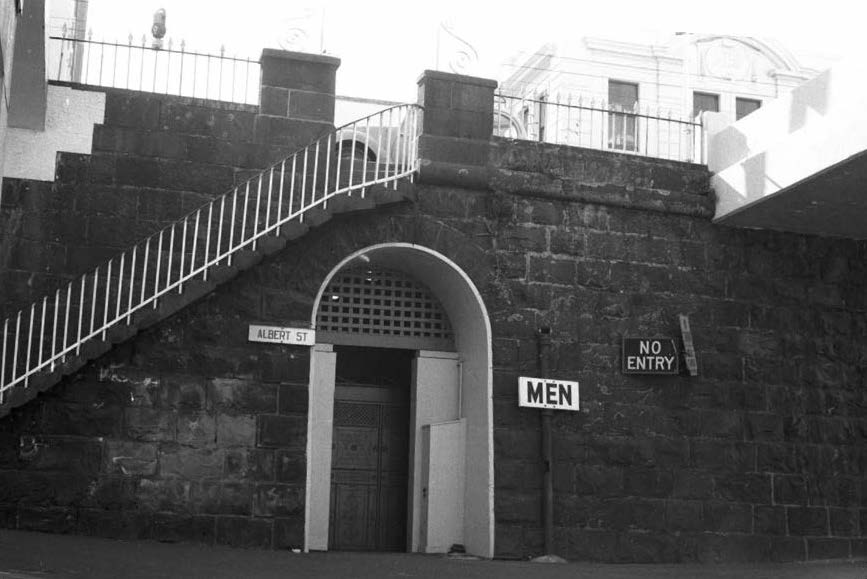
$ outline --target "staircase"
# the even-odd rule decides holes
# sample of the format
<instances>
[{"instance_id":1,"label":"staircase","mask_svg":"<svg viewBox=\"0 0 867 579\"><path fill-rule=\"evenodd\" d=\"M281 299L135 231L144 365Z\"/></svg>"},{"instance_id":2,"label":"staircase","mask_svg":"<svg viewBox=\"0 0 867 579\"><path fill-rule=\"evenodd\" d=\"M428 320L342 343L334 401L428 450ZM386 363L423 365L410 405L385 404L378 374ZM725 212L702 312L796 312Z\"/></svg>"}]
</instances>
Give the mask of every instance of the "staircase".
<instances>
[{"instance_id":1,"label":"staircase","mask_svg":"<svg viewBox=\"0 0 867 579\"><path fill-rule=\"evenodd\" d=\"M379 205L398 202L412 195L411 183L418 168L417 125L419 106L400 105L352 123L322 137L79 278L0 323L0 418L29 400L140 331L168 317L306 233L329 220L336 213L373 208ZM362 143L377 142L372 151Z\"/></svg>"}]
</instances>

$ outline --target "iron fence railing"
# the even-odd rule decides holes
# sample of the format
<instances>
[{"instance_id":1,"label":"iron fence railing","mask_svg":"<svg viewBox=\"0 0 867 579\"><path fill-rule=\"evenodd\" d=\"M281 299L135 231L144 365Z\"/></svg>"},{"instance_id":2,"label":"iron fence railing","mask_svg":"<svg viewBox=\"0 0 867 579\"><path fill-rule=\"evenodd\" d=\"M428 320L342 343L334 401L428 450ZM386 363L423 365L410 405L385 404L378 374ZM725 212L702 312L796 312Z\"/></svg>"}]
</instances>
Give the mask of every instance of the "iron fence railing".
<instances>
[{"instance_id":1,"label":"iron fence railing","mask_svg":"<svg viewBox=\"0 0 867 579\"><path fill-rule=\"evenodd\" d=\"M259 93L260 63L256 60L226 56L222 47L219 55L188 51L183 40L175 49L170 38L164 47L148 46L144 35L139 43L134 43L130 34L127 44L92 40L92 32L86 39L67 36L65 29L62 36L49 36L47 65L49 80L72 82L91 85L258 105Z\"/></svg>"},{"instance_id":2,"label":"iron fence railing","mask_svg":"<svg viewBox=\"0 0 867 579\"><path fill-rule=\"evenodd\" d=\"M609 105L600 100L566 97L565 101L559 97L554 100L525 98L496 94L494 98L494 132L496 136L615 151L665 159L702 163L706 161L703 127L699 121L676 118L670 111L667 115L638 105L629 110Z\"/></svg>"},{"instance_id":3,"label":"iron fence railing","mask_svg":"<svg viewBox=\"0 0 867 579\"><path fill-rule=\"evenodd\" d=\"M223 264L231 265L233 255L244 248L256 249L257 242L268 234L280 235L281 227L296 219L301 221L311 208L323 206L338 195L364 194L373 185L395 184L402 178L412 179L418 167L417 126L419 106L407 104L393 107L337 129L210 202L76 280L3 321L0 357L0 405L14 386L27 387L33 375L44 370L53 371L71 355L78 355L83 344L98 337L105 341L107 330L120 323L130 324L134 314L145 307L158 307L158 300L170 292L183 293L184 285L199 276L206 281L211 268ZM385 136L372 148L360 146L362 138L376 134Z\"/></svg>"}]
</instances>

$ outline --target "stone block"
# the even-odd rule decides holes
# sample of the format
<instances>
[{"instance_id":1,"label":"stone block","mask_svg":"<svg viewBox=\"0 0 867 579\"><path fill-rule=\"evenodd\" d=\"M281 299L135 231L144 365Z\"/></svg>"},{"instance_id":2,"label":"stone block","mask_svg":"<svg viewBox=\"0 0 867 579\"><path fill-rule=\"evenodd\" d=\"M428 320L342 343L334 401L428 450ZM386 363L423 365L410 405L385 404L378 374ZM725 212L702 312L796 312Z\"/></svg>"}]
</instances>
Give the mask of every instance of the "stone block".
<instances>
[{"instance_id":1,"label":"stone block","mask_svg":"<svg viewBox=\"0 0 867 579\"><path fill-rule=\"evenodd\" d=\"M180 414L177 419L177 442L183 445L201 447L214 444L217 437L217 424L214 416L204 413L197 412L189 414L185 413Z\"/></svg>"},{"instance_id":2,"label":"stone block","mask_svg":"<svg viewBox=\"0 0 867 579\"><path fill-rule=\"evenodd\" d=\"M289 518L278 518L274 519L274 542L273 549L303 549L304 543L304 522L302 517L291 517Z\"/></svg>"},{"instance_id":3,"label":"stone block","mask_svg":"<svg viewBox=\"0 0 867 579\"><path fill-rule=\"evenodd\" d=\"M105 125L150 129L159 127L161 103L160 99L142 94L132 95L122 95L117 93L109 92L106 97L105 114Z\"/></svg>"},{"instance_id":4,"label":"stone block","mask_svg":"<svg viewBox=\"0 0 867 579\"><path fill-rule=\"evenodd\" d=\"M271 447L301 449L306 447L307 421L306 416L284 415L258 415L257 419L258 429L258 445L262 447Z\"/></svg>"},{"instance_id":5,"label":"stone block","mask_svg":"<svg viewBox=\"0 0 867 579\"><path fill-rule=\"evenodd\" d=\"M697 557L699 562L707 564L714 563L726 563L755 562L767 560L771 551L771 538L757 535L725 535L703 534L696 537L697 541Z\"/></svg>"},{"instance_id":6,"label":"stone block","mask_svg":"<svg viewBox=\"0 0 867 579\"><path fill-rule=\"evenodd\" d=\"M716 497L728 501L769 505L771 498L771 485L769 476L758 474L745 474L742 475L717 476L715 480L716 487Z\"/></svg>"},{"instance_id":7,"label":"stone block","mask_svg":"<svg viewBox=\"0 0 867 579\"><path fill-rule=\"evenodd\" d=\"M229 479L246 479L262 481L273 481L275 478L274 451L269 449L228 449L225 453L225 464L224 469L225 477Z\"/></svg>"},{"instance_id":8,"label":"stone block","mask_svg":"<svg viewBox=\"0 0 867 579\"><path fill-rule=\"evenodd\" d=\"M288 100L288 112L287 116L294 119L333 123L334 117L335 100L333 94L306 91L294 89L289 91Z\"/></svg>"},{"instance_id":9,"label":"stone block","mask_svg":"<svg viewBox=\"0 0 867 579\"><path fill-rule=\"evenodd\" d=\"M653 468L646 468L626 467L623 472L624 488L624 493L631 496L642 497L669 497L673 489L673 477L671 471Z\"/></svg>"},{"instance_id":10,"label":"stone block","mask_svg":"<svg viewBox=\"0 0 867 579\"><path fill-rule=\"evenodd\" d=\"M234 515L251 515L253 490L250 484L238 482L200 481L192 486L192 492L191 499L195 510L200 513L207 514Z\"/></svg>"},{"instance_id":11,"label":"stone block","mask_svg":"<svg viewBox=\"0 0 867 579\"><path fill-rule=\"evenodd\" d=\"M673 470L673 480L672 497L680 499L704 499L712 495L714 483L713 476L702 471L679 469Z\"/></svg>"},{"instance_id":12,"label":"stone block","mask_svg":"<svg viewBox=\"0 0 867 579\"><path fill-rule=\"evenodd\" d=\"M774 489L774 500L776 504L791 505L801 505L806 506L808 502L807 485L804 477L796 475L774 475L773 479Z\"/></svg>"},{"instance_id":13,"label":"stone block","mask_svg":"<svg viewBox=\"0 0 867 579\"><path fill-rule=\"evenodd\" d=\"M859 510L853 509L829 508L830 531L833 536L844 537L854 537L860 535L859 524Z\"/></svg>"},{"instance_id":14,"label":"stone block","mask_svg":"<svg viewBox=\"0 0 867 579\"><path fill-rule=\"evenodd\" d=\"M105 460L104 471L109 474L119 474L125 476L151 476L155 474L158 466L157 455L157 444L153 443L118 440L106 440L105 445Z\"/></svg>"},{"instance_id":15,"label":"stone block","mask_svg":"<svg viewBox=\"0 0 867 579\"><path fill-rule=\"evenodd\" d=\"M27 531L34 531L61 534L73 533L76 529L77 519L76 509L69 507L47 507L43 508L37 507L23 506L18 509L18 530Z\"/></svg>"},{"instance_id":16,"label":"stone block","mask_svg":"<svg viewBox=\"0 0 867 579\"><path fill-rule=\"evenodd\" d=\"M138 486L136 490L136 497L141 508L148 511L163 511L179 513L189 512L191 508L191 482L175 478L163 479L155 479L143 478L138 480Z\"/></svg>"},{"instance_id":17,"label":"stone block","mask_svg":"<svg viewBox=\"0 0 867 579\"><path fill-rule=\"evenodd\" d=\"M206 383L200 376L176 374L171 374L163 378L159 403L160 407L176 408L186 411L208 410L210 405L207 399L207 390Z\"/></svg>"},{"instance_id":18,"label":"stone block","mask_svg":"<svg viewBox=\"0 0 867 579\"><path fill-rule=\"evenodd\" d=\"M288 450L280 449L275 452L275 459L274 457L276 481L286 483L305 484L307 471L307 463L305 454L296 450Z\"/></svg>"},{"instance_id":19,"label":"stone block","mask_svg":"<svg viewBox=\"0 0 867 579\"><path fill-rule=\"evenodd\" d=\"M601 520L601 527L606 529L625 530L661 531L666 525L666 501L642 498L628 498L626 499L612 499L606 500L600 505L599 516Z\"/></svg>"},{"instance_id":20,"label":"stone block","mask_svg":"<svg viewBox=\"0 0 867 579\"><path fill-rule=\"evenodd\" d=\"M785 535L787 527L786 520L786 511L785 507L773 506L756 506L754 512L754 532L759 534L776 535Z\"/></svg>"},{"instance_id":21,"label":"stone block","mask_svg":"<svg viewBox=\"0 0 867 579\"><path fill-rule=\"evenodd\" d=\"M294 89L314 91L330 94L334 94L336 82L336 71L340 64L340 60L330 56L277 50L273 49L264 49L260 61L262 69L260 84L264 86L279 87Z\"/></svg>"},{"instance_id":22,"label":"stone block","mask_svg":"<svg viewBox=\"0 0 867 579\"><path fill-rule=\"evenodd\" d=\"M286 385L281 385L278 392L279 396L279 401L278 408L280 414L301 414L306 415L308 411L309 389L307 386Z\"/></svg>"},{"instance_id":23,"label":"stone block","mask_svg":"<svg viewBox=\"0 0 867 579\"><path fill-rule=\"evenodd\" d=\"M82 500L76 500L77 505L115 511L126 511L138 508L138 479L135 477L111 475L109 476L101 476L96 479L91 479L88 484L86 497Z\"/></svg>"},{"instance_id":24,"label":"stone block","mask_svg":"<svg viewBox=\"0 0 867 579\"><path fill-rule=\"evenodd\" d=\"M100 509L80 509L78 512L76 534L114 539L135 540L150 538L151 524L150 514L136 511L117 512Z\"/></svg>"},{"instance_id":25,"label":"stone block","mask_svg":"<svg viewBox=\"0 0 867 579\"><path fill-rule=\"evenodd\" d=\"M498 522L506 523L535 524L541 524L541 496L537 493L500 490L495 495L495 517Z\"/></svg>"},{"instance_id":26,"label":"stone block","mask_svg":"<svg viewBox=\"0 0 867 579\"><path fill-rule=\"evenodd\" d=\"M204 515L182 515L170 513L154 513L152 520L152 525L150 531L150 538L163 542L186 542L201 543L211 545L215 543L216 531L216 517Z\"/></svg>"},{"instance_id":27,"label":"stone block","mask_svg":"<svg viewBox=\"0 0 867 579\"><path fill-rule=\"evenodd\" d=\"M692 465L697 468L711 472L720 473L730 472L735 473L750 472L755 470L756 450L754 446L740 443L711 440L694 439L690 441Z\"/></svg>"},{"instance_id":28,"label":"stone block","mask_svg":"<svg viewBox=\"0 0 867 579\"><path fill-rule=\"evenodd\" d=\"M294 347L278 347L279 351L264 351L260 354L261 372L261 379L266 382L287 382L306 383L309 379L309 357L306 352L297 351Z\"/></svg>"},{"instance_id":29,"label":"stone block","mask_svg":"<svg viewBox=\"0 0 867 579\"><path fill-rule=\"evenodd\" d=\"M702 514L706 530L725 533L750 533L753 529L753 505L742 503L729 503L709 502L703 504Z\"/></svg>"},{"instance_id":30,"label":"stone block","mask_svg":"<svg viewBox=\"0 0 867 579\"><path fill-rule=\"evenodd\" d=\"M665 529L669 532L696 532L705 530L705 522L703 516L703 503L696 501L670 500L666 501L665 512Z\"/></svg>"},{"instance_id":31,"label":"stone block","mask_svg":"<svg viewBox=\"0 0 867 579\"><path fill-rule=\"evenodd\" d=\"M215 410L225 414L247 414L272 413L277 411L277 389L276 385L249 380L216 378L209 381L208 386L208 396Z\"/></svg>"},{"instance_id":32,"label":"stone block","mask_svg":"<svg viewBox=\"0 0 867 579\"><path fill-rule=\"evenodd\" d=\"M769 560L776 562L785 562L802 561L806 560L806 539L791 537L770 537L771 546L769 554Z\"/></svg>"},{"instance_id":33,"label":"stone block","mask_svg":"<svg viewBox=\"0 0 867 579\"><path fill-rule=\"evenodd\" d=\"M251 447L255 446L256 440L256 417L249 415L235 415L219 414L216 419L216 443L221 447L234 447L238 446Z\"/></svg>"},{"instance_id":34,"label":"stone block","mask_svg":"<svg viewBox=\"0 0 867 579\"><path fill-rule=\"evenodd\" d=\"M851 549L849 539L831 538L807 538L807 560L834 559L845 559L851 557Z\"/></svg>"},{"instance_id":35,"label":"stone block","mask_svg":"<svg viewBox=\"0 0 867 579\"><path fill-rule=\"evenodd\" d=\"M278 517L290 517L303 515L304 509L304 487L299 485L277 484L261 484L256 487L253 502L253 516Z\"/></svg>"},{"instance_id":36,"label":"stone block","mask_svg":"<svg viewBox=\"0 0 867 579\"><path fill-rule=\"evenodd\" d=\"M60 436L21 436L19 444L19 458L26 469L53 471L64 471L71 474L94 475L100 472L102 463L102 441L98 439L67 438Z\"/></svg>"},{"instance_id":37,"label":"stone block","mask_svg":"<svg viewBox=\"0 0 867 579\"><path fill-rule=\"evenodd\" d=\"M176 440L177 416L172 410L162 410L143 407L132 407L124 409L125 425L125 433L128 438L135 441L152 442L163 441L167 442Z\"/></svg>"},{"instance_id":38,"label":"stone block","mask_svg":"<svg viewBox=\"0 0 867 579\"><path fill-rule=\"evenodd\" d=\"M166 448L161 450L159 454L160 472L161 476L175 476L189 480L198 480L206 478L218 478L222 475L225 456L225 451L221 449L199 448L176 447L171 449Z\"/></svg>"},{"instance_id":39,"label":"stone block","mask_svg":"<svg viewBox=\"0 0 867 579\"><path fill-rule=\"evenodd\" d=\"M260 86L260 111L262 114L279 116L287 116L290 91L286 88L269 86Z\"/></svg>"},{"instance_id":40,"label":"stone block","mask_svg":"<svg viewBox=\"0 0 867 579\"><path fill-rule=\"evenodd\" d=\"M823 507L787 507L788 530L790 535L801 536L827 536L829 532L828 509Z\"/></svg>"},{"instance_id":41,"label":"stone block","mask_svg":"<svg viewBox=\"0 0 867 579\"><path fill-rule=\"evenodd\" d=\"M43 431L47 434L67 435L93 438L118 436L123 430L123 409L107 400L88 404L68 404L59 402L45 405L43 412Z\"/></svg>"},{"instance_id":42,"label":"stone block","mask_svg":"<svg viewBox=\"0 0 867 579\"><path fill-rule=\"evenodd\" d=\"M426 134L419 137L418 145L418 154L419 158L436 162L475 166L485 166L489 160L489 142L469 138L465 139L449 135L442 135Z\"/></svg>"},{"instance_id":43,"label":"stone block","mask_svg":"<svg viewBox=\"0 0 867 579\"><path fill-rule=\"evenodd\" d=\"M260 548L269 549L272 545L273 521L269 519L242 517L218 516L216 520L216 533L215 544L244 548Z\"/></svg>"}]
</instances>

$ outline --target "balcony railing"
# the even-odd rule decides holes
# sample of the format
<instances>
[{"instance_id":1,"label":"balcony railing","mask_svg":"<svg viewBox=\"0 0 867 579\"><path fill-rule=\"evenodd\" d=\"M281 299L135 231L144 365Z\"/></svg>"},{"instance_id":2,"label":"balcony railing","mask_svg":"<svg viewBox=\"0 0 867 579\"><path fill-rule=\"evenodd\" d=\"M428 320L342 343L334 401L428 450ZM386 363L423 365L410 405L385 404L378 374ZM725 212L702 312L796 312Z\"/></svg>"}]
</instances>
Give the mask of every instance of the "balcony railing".
<instances>
[{"instance_id":1,"label":"balcony railing","mask_svg":"<svg viewBox=\"0 0 867 579\"><path fill-rule=\"evenodd\" d=\"M700 122L678 118L670 113L666 115L637 105L633 110L626 110L600 101L569 97L565 100L529 99L497 94L494 98L494 135L503 137L621 152L643 156L698 163L705 163L704 132Z\"/></svg>"},{"instance_id":2,"label":"balcony railing","mask_svg":"<svg viewBox=\"0 0 867 579\"><path fill-rule=\"evenodd\" d=\"M258 104L259 94L260 63L255 60L226 56L223 48L218 55L187 51L183 40L176 49L171 39L166 41L165 46L147 45L145 36L136 44L130 34L127 44L92 40L92 33L85 39L69 37L65 34L49 37L48 80L71 82L95 86L109 87L247 104Z\"/></svg>"}]
</instances>

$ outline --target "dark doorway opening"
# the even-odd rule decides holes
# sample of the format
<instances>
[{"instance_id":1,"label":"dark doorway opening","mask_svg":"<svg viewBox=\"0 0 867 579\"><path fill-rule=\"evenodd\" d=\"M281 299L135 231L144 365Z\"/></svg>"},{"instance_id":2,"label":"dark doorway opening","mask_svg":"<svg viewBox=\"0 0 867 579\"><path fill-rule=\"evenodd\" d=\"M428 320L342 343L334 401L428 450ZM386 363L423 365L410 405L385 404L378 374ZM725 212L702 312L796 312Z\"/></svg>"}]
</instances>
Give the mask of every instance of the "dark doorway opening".
<instances>
[{"instance_id":1,"label":"dark doorway opening","mask_svg":"<svg viewBox=\"0 0 867 579\"><path fill-rule=\"evenodd\" d=\"M413 350L336 346L336 375L333 434L329 537L329 549L337 550L404 551L407 545L407 495L409 443L409 412Z\"/></svg>"}]
</instances>

